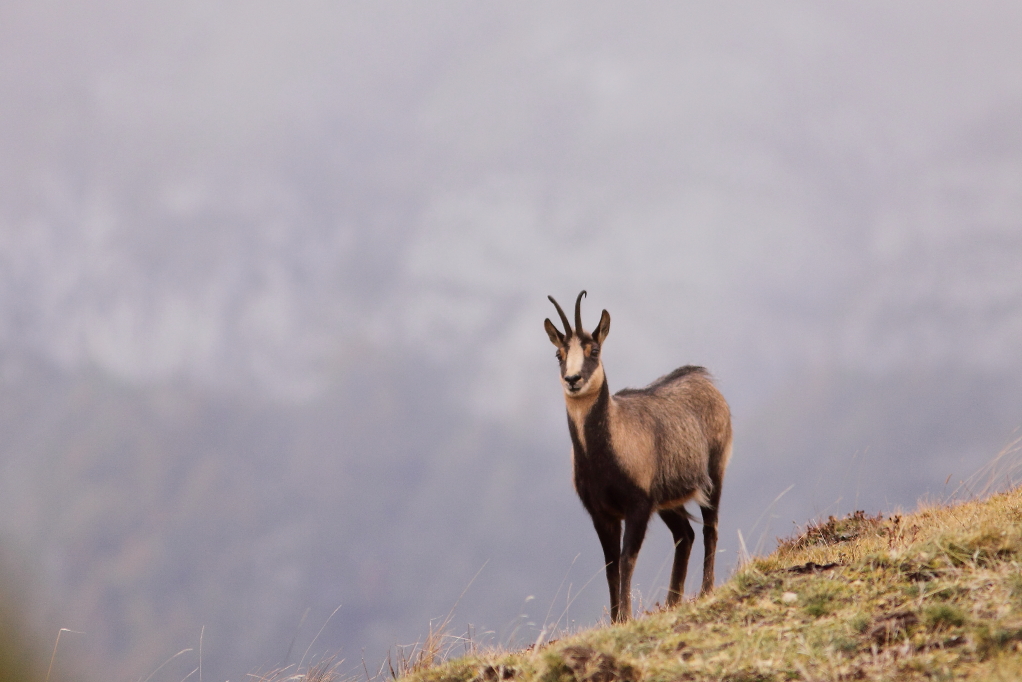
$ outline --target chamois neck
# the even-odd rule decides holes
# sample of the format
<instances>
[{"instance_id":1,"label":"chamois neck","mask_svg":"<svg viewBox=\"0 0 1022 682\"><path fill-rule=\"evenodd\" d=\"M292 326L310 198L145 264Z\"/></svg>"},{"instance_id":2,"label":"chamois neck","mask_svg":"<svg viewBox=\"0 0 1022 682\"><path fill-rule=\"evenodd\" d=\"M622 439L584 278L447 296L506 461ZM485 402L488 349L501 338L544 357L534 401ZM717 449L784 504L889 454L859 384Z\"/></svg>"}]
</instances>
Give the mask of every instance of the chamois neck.
<instances>
[{"instance_id":1,"label":"chamois neck","mask_svg":"<svg viewBox=\"0 0 1022 682\"><path fill-rule=\"evenodd\" d=\"M610 399L606 378L600 369L600 387L589 391L582 395L576 396L565 395L568 417L574 433L583 452L588 452L586 440L586 425L589 420L599 417L594 413L600 410L606 410Z\"/></svg>"}]
</instances>

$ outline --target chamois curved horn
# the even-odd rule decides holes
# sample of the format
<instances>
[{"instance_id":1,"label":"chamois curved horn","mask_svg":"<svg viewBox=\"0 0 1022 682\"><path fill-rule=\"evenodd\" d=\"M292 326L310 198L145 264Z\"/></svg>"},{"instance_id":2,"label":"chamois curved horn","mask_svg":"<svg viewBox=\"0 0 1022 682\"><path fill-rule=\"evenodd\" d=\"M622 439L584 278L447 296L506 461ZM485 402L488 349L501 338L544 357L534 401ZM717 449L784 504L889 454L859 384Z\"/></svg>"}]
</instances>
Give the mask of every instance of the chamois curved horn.
<instances>
[{"instance_id":1,"label":"chamois curved horn","mask_svg":"<svg viewBox=\"0 0 1022 682\"><path fill-rule=\"evenodd\" d=\"M580 309L580 303L582 298L587 295L586 290L582 290L577 297L575 307L575 321L576 331L580 336L583 332Z\"/></svg>"},{"instance_id":2,"label":"chamois curved horn","mask_svg":"<svg viewBox=\"0 0 1022 682\"><path fill-rule=\"evenodd\" d=\"M556 308L565 329L565 337L566 339L571 337L573 332L568 319L566 315L555 299L549 294L548 298Z\"/></svg>"}]
</instances>

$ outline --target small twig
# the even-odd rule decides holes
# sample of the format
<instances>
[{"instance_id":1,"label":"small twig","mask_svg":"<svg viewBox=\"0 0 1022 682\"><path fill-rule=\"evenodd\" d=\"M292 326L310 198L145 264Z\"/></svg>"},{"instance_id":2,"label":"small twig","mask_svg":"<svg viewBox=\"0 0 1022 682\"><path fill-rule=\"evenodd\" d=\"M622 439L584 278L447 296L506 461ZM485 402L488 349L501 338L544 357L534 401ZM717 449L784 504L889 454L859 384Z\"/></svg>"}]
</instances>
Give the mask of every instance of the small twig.
<instances>
[{"instance_id":1,"label":"small twig","mask_svg":"<svg viewBox=\"0 0 1022 682\"><path fill-rule=\"evenodd\" d=\"M568 567L548 608L548 611L544 619L540 634L534 646L537 650L540 645L540 642L547 632L550 618L553 607L561 590L567 580L572 568L582 553L577 553Z\"/></svg>"},{"instance_id":2,"label":"small twig","mask_svg":"<svg viewBox=\"0 0 1022 682\"><path fill-rule=\"evenodd\" d=\"M740 569L744 566L752 559L747 548L741 529L737 529L737 533L739 542L739 555L737 568Z\"/></svg>"},{"instance_id":3,"label":"small twig","mask_svg":"<svg viewBox=\"0 0 1022 682\"><path fill-rule=\"evenodd\" d=\"M338 605L326 620L307 648L298 666L297 670L301 670L301 668L312 647L318 639L329 622L341 607L341 605Z\"/></svg>"},{"instance_id":4,"label":"small twig","mask_svg":"<svg viewBox=\"0 0 1022 682\"><path fill-rule=\"evenodd\" d=\"M307 607L298 625L281 665L286 664L292 652L295 643L305 621L311 611L311 607Z\"/></svg>"},{"instance_id":5,"label":"small twig","mask_svg":"<svg viewBox=\"0 0 1022 682\"><path fill-rule=\"evenodd\" d=\"M755 529L759 524L773 509L782 498L796 486L793 483L775 497L773 501L767 506L753 525L750 532ZM754 550L756 554L759 554L765 541L769 526L765 526Z\"/></svg>"},{"instance_id":6,"label":"small twig","mask_svg":"<svg viewBox=\"0 0 1022 682\"><path fill-rule=\"evenodd\" d=\"M144 682L149 682L155 674L165 666L171 661L177 657L183 654L194 650L191 648L187 648L180 651L169 658L162 664L157 668L146 678L145 678Z\"/></svg>"},{"instance_id":7,"label":"small twig","mask_svg":"<svg viewBox=\"0 0 1022 682\"><path fill-rule=\"evenodd\" d=\"M65 632L80 634L85 634L82 632L76 631L66 628L59 629L51 657L46 678L46 682L49 682L50 677L60 639L61 634Z\"/></svg>"},{"instance_id":8,"label":"small twig","mask_svg":"<svg viewBox=\"0 0 1022 682\"><path fill-rule=\"evenodd\" d=\"M571 598L566 605L565 609L554 624L554 629L558 626L561 619L563 617L567 614L568 610L573 603L596 577L598 577L605 569L605 565L604 568L597 572L577 591L575 596ZM536 649L538 649L541 637L537 639ZM540 635L548 634L544 632ZM569 585L569 592L570 590L570 583ZM553 630L549 633L552 634Z\"/></svg>"},{"instance_id":9,"label":"small twig","mask_svg":"<svg viewBox=\"0 0 1022 682\"><path fill-rule=\"evenodd\" d=\"M366 666L364 655L364 650L363 652L362 661L362 665L365 673L366 675L367 682L371 682L371 677L368 671L367 664Z\"/></svg>"}]
</instances>

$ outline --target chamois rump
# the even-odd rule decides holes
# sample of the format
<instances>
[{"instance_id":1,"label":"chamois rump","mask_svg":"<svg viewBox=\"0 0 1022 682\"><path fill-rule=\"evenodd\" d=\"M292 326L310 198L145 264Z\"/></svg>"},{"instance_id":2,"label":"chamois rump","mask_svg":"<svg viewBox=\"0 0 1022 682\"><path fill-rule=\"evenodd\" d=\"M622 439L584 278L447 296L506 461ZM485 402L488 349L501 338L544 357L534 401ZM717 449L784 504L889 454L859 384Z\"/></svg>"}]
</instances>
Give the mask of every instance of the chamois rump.
<instances>
[{"instance_id":1,"label":"chamois rump","mask_svg":"<svg viewBox=\"0 0 1022 682\"><path fill-rule=\"evenodd\" d=\"M550 296L564 326L563 334L548 318L543 324L550 340L556 347L572 445L574 486L595 527L604 552L612 621L624 621L631 617L630 585L635 562L653 512L658 513L673 534L675 553L667 600L668 607L677 603L683 595L687 566L695 535L683 504L694 500L702 511L704 554L701 594L713 590L718 511L724 472L731 453L732 432L729 406L703 367L682 366L641 389L625 389L610 395L601 358L602 347L610 329L610 316L605 309L591 335L582 328L580 305L584 290L576 298L574 330L556 300ZM624 522L623 545L620 522Z\"/></svg>"}]
</instances>

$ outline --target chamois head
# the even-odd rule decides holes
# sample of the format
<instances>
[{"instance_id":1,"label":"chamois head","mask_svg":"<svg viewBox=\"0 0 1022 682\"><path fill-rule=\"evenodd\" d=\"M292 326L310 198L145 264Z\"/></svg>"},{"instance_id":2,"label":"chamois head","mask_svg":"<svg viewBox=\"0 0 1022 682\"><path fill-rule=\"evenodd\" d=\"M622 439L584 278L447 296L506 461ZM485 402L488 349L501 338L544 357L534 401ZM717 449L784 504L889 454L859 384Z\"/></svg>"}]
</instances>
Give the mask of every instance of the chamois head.
<instances>
[{"instance_id":1,"label":"chamois head","mask_svg":"<svg viewBox=\"0 0 1022 682\"><path fill-rule=\"evenodd\" d=\"M563 335L548 318L544 321L544 327L551 341L557 348L556 355L559 362L561 381L567 397L582 397L600 390L604 380L604 374L600 355L603 342L609 332L610 317L607 311L603 310L600 321L591 334L584 331L581 320L580 305L582 297L587 294L584 289L578 295L575 306L575 329L573 330L564 312L552 296L547 296L556 308L565 329Z\"/></svg>"}]
</instances>

